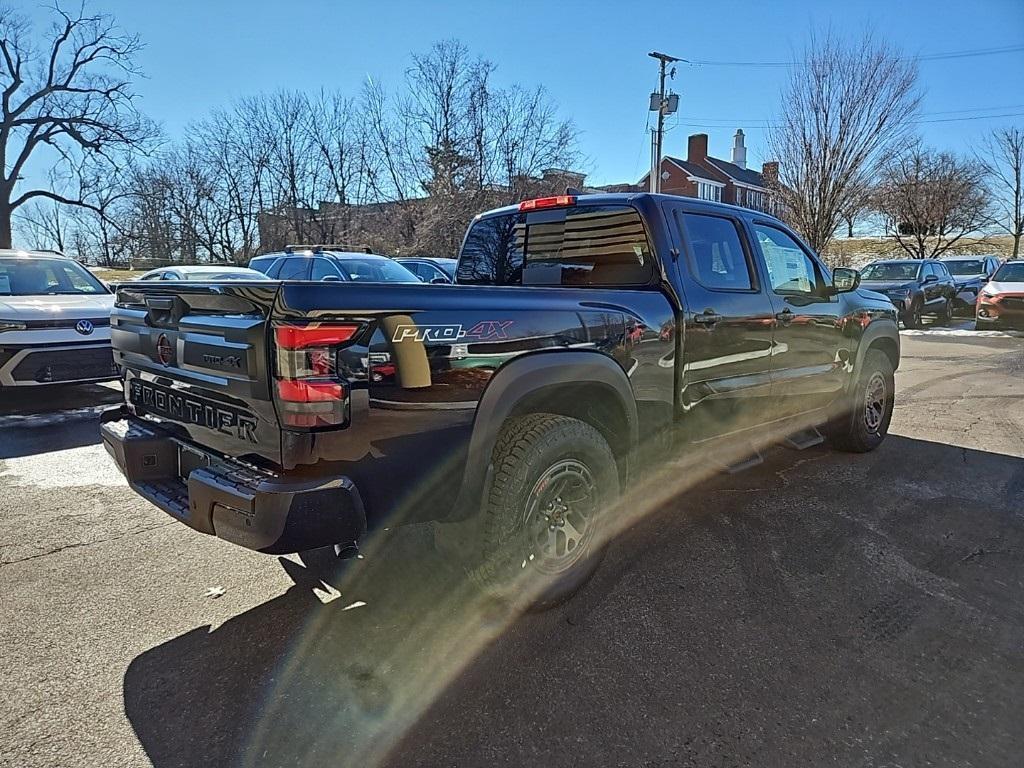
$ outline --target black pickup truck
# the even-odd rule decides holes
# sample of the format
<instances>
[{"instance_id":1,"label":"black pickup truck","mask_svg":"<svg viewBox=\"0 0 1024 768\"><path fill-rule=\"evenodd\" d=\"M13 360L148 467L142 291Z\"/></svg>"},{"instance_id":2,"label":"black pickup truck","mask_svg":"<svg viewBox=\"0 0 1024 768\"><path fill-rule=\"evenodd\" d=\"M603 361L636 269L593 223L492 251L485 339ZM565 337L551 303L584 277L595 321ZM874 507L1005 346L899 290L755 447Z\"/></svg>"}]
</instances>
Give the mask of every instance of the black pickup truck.
<instances>
[{"instance_id":1,"label":"black pickup truck","mask_svg":"<svg viewBox=\"0 0 1024 768\"><path fill-rule=\"evenodd\" d=\"M884 297L859 288L856 271L830 270L781 221L757 211L652 193L544 197L476 216L464 240L455 285L405 285L303 282L125 283L118 290L110 329L116 360L125 372L126 405L103 416L102 439L135 491L195 530L265 553L287 553L354 542L372 528L423 519L479 521L478 553L484 573L500 574L505 560L550 576L549 598L568 595L591 573L601 551L600 513L636 476L645 444L713 444L714 439L768 429L779 437L814 424L845 450L875 449L889 428L900 349L895 307Z\"/></svg>"}]
</instances>

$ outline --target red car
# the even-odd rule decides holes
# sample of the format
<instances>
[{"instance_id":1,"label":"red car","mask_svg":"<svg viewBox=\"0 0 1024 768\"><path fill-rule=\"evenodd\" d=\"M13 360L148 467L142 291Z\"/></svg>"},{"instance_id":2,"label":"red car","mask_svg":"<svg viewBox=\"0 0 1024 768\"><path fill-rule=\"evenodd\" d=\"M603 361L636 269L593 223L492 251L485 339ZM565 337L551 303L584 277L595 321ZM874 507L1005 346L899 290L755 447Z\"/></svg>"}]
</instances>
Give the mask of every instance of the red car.
<instances>
[{"instance_id":1,"label":"red car","mask_svg":"<svg viewBox=\"0 0 1024 768\"><path fill-rule=\"evenodd\" d=\"M1015 260L1004 263L979 293L976 308L976 330L982 330L998 327L1012 327L1024 329L1024 260Z\"/></svg>"}]
</instances>

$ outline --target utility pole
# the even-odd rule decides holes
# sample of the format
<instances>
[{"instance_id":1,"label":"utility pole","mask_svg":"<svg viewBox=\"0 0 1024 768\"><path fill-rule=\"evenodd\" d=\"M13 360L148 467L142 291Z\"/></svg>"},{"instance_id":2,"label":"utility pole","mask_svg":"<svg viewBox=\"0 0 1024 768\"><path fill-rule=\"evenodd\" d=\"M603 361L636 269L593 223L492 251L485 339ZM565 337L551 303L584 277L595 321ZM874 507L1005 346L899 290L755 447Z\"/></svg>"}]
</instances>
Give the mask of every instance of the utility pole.
<instances>
[{"instance_id":1,"label":"utility pole","mask_svg":"<svg viewBox=\"0 0 1024 768\"><path fill-rule=\"evenodd\" d=\"M654 192L660 192L661 186L661 165L664 125L664 117L674 113L678 107L678 94L666 94L666 73L670 78L674 78L675 68L673 67L670 72L666 71L669 64L683 60L663 53L651 51L648 56L659 60L659 87L657 92L651 94L650 111L658 111L657 127L652 132L652 154L651 171L649 181L649 191Z\"/></svg>"}]
</instances>

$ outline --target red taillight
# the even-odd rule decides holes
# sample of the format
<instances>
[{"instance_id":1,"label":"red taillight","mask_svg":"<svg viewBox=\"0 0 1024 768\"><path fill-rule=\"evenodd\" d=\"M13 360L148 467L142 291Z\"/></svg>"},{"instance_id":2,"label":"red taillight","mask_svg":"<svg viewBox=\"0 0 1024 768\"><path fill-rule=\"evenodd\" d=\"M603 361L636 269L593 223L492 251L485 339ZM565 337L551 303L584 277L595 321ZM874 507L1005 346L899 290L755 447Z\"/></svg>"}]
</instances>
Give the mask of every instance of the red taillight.
<instances>
[{"instance_id":1,"label":"red taillight","mask_svg":"<svg viewBox=\"0 0 1024 768\"><path fill-rule=\"evenodd\" d=\"M321 382L287 379L278 379L277 384L278 396L283 401L294 403L305 403L326 402L342 400L346 395L346 389L344 384L336 382Z\"/></svg>"},{"instance_id":2,"label":"red taillight","mask_svg":"<svg viewBox=\"0 0 1024 768\"><path fill-rule=\"evenodd\" d=\"M275 338L278 346L285 349L304 349L310 347L334 346L349 341L356 335L360 326L352 324L338 325L330 325L317 324L308 326L288 325L282 325L275 328Z\"/></svg>"},{"instance_id":3,"label":"red taillight","mask_svg":"<svg viewBox=\"0 0 1024 768\"><path fill-rule=\"evenodd\" d=\"M522 201L519 205L519 211L524 212L542 209L571 206L576 205L576 197L572 195L559 195L549 197L539 198Z\"/></svg>"},{"instance_id":4,"label":"red taillight","mask_svg":"<svg viewBox=\"0 0 1024 768\"><path fill-rule=\"evenodd\" d=\"M338 356L343 353L342 348L358 336L362 326L356 323L331 324L327 323L313 323L308 325L282 324L273 328L276 345L276 399L282 424L288 427L305 429L345 427L349 422L348 387L338 367Z\"/></svg>"}]
</instances>

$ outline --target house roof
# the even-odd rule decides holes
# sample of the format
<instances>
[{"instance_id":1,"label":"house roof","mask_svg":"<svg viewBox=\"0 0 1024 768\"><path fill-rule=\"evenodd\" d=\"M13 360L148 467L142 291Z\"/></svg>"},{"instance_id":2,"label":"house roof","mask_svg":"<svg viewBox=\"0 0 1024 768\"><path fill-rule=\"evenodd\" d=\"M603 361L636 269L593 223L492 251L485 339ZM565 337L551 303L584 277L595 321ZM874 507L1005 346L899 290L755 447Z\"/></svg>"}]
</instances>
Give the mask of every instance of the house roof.
<instances>
[{"instance_id":1,"label":"house roof","mask_svg":"<svg viewBox=\"0 0 1024 768\"><path fill-rule=\"evenodd\" d=\"M749 185L763 188L765 187L762 174L750 169L744 169L733 163L721 159L708 156L707 158L708 162L735 181Z\"/></svg>"},{"instance_id":2,"label":"house roof","mask_svg":"<svg viewBox=\"0 0 1024 768\"><path fill-rule=\"evenodd\" d=\"M719 181L705 169L700 166L678 158L667 156L665 158L685 171L691 176L718 183Z\"/></svg>"}]
</instances>

